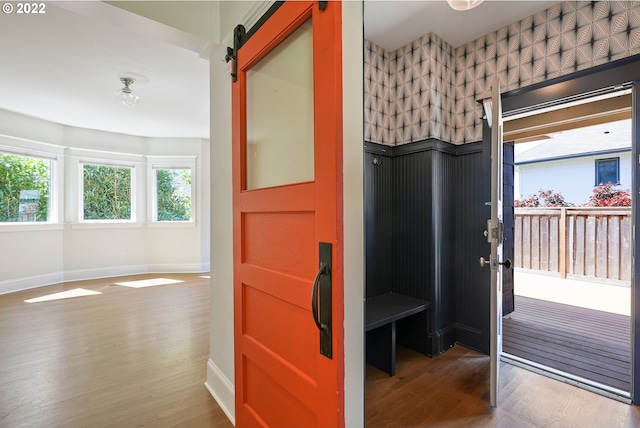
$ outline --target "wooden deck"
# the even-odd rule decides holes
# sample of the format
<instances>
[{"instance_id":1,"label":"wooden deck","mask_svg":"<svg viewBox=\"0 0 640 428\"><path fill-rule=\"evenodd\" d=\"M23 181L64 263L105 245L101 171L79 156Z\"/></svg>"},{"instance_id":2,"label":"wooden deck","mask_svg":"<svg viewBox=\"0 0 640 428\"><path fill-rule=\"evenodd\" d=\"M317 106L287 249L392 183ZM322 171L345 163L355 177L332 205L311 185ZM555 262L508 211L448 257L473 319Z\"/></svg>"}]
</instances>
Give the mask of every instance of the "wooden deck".
<instances>
[{"instance_id":1,"label":"wooden deck","mask_svg":"<svg viewBox=\"0 0 640 428\"><path fill-rule=\"evenodd\" d=\"M630 318L626 316L534 299L520 296L515 296L515 312L503 318L503 352L614 388L624 391L630 391Z\"/></svg>"}]
</instances>

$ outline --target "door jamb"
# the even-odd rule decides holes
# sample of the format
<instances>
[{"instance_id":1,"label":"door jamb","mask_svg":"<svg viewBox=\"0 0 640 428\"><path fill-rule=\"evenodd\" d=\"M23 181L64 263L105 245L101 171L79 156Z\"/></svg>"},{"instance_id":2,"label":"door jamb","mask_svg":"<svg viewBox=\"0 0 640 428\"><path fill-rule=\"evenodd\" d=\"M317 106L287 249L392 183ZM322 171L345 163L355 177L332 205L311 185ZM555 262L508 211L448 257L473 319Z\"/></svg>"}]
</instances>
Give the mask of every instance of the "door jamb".
<instances>
[{"instance_id":1,"label":"door jamb","mask_svg":"<svg viewBox=\"0 0 640 428\"><path fill-rule=\"evenodd\" d=\"M570 100L584 99L595 95L619 91L626 85L630 85L632 89L632 160L638 159L632 174L632 187L636 196L640 196L638 187L640 183L640 102L640 54L574 73L524 88L506 92L503 96L503 113L505 117L566 102ZM631 283L631 370L631 398L633 404L640 404L640 382L635 382L640 376L640 263L634 262L640 255L640 240L636 239L635 232L640 226L640 197L634 197L632 210L633 238L633 263Z\"/></svg>"}]
</instances>

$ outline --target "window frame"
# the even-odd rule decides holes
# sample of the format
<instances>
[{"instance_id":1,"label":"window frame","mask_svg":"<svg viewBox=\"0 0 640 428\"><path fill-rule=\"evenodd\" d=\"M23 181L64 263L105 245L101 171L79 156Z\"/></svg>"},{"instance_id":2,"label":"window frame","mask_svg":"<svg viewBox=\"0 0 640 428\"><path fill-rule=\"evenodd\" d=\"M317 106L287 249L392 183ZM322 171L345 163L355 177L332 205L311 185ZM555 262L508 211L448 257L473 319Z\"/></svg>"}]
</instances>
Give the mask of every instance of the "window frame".
<instances>
[{"instance_id":1,"label":"window frame","mask_svg":"<svg viewBox=\"0 0 640 428\"><path fill-rule=\"evenodd\" d=\"M601 184L606 184L610 181L604 182L600 179L600 165L606 162L610 162L614 161L616 170L616 181L611 183L614 185L620 185L620 157L614 157L608 158L595 159L595 186L599 186Z\"/></svg>"},{"instance_id":2,"label":"window frame","mask_svg":"<svg viewBox=\"0 0 640 428\"><path fill-rule=\"evenodd\" d=\"M59 201L63 199L64 179L62 174L64 161L63 154L52 151L47 151L28 147L34 145L42 145L32 141L20 140L17 145L8 145L0 144L0 153L12 156L16 156L40 159L49 161L49 197L47 209L47 221L23 222L4 222L0 221L0 230L8 230L12 231L54 229L63 227L60 222L61 218L60 206Z\"/></svg>"},{"instance_id":3,"label":"window frame","mask_svg":"<svg viewBox=\"0 0 640 428\"><path fill-rule=\"evenodd\" d=\"M150 156L147 160L147 224L152 227L169 227L173 226L178 227L188 227L195 226L197 219L196 211L197 205L197 187L196 156L173 156L169 157L161 156ZM157 170L168 170L171 169L191 170L191 202L190 206L191 216L190 220L171 221L165 220L158 220L158 201L156 173Z\"/></svg>"}]
</instances>

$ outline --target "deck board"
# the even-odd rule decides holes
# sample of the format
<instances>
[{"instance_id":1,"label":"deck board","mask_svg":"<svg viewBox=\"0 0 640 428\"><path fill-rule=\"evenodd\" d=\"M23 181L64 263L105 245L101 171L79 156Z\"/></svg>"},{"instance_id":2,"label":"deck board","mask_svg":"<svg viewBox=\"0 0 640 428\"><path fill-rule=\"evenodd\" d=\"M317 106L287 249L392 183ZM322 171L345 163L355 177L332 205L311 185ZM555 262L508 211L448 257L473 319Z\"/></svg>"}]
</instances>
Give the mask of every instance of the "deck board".
<instances>
[{"instance_id":1,"label":"deck board","mask_svg":"<svg viewBox=\"0 0 640 428\"><path fill-rule=\"evenodd\" d=\"M611 313L551 302L520 296L515 296L515 312L503 318L503 352L622 390L630 391L630 317Z\"/></svg>"}]
</instances>

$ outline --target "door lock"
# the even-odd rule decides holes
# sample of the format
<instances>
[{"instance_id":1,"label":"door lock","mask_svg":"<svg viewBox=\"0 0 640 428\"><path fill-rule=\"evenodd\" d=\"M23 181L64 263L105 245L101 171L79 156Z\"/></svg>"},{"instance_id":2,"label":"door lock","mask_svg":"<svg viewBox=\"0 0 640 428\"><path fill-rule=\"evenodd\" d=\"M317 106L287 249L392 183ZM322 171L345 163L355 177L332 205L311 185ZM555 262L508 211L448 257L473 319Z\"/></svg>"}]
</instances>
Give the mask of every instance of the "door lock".
<instances>
[{"instance_id":1,"label":"door lock","mask_svg":"<svg viewBox=\"0 0 640 428\"><path fill-rule=\"evenodd\" d=\"M507 259L503 262L498 262L494 260L488 259L490 260L483 258L485 257L480 257L479 262L480 266L483 267L490 266L490 267L495 269L500 265L504 266L507 269L511 269L512 265L511 259Z\"/></svg>"}]
</instances>

